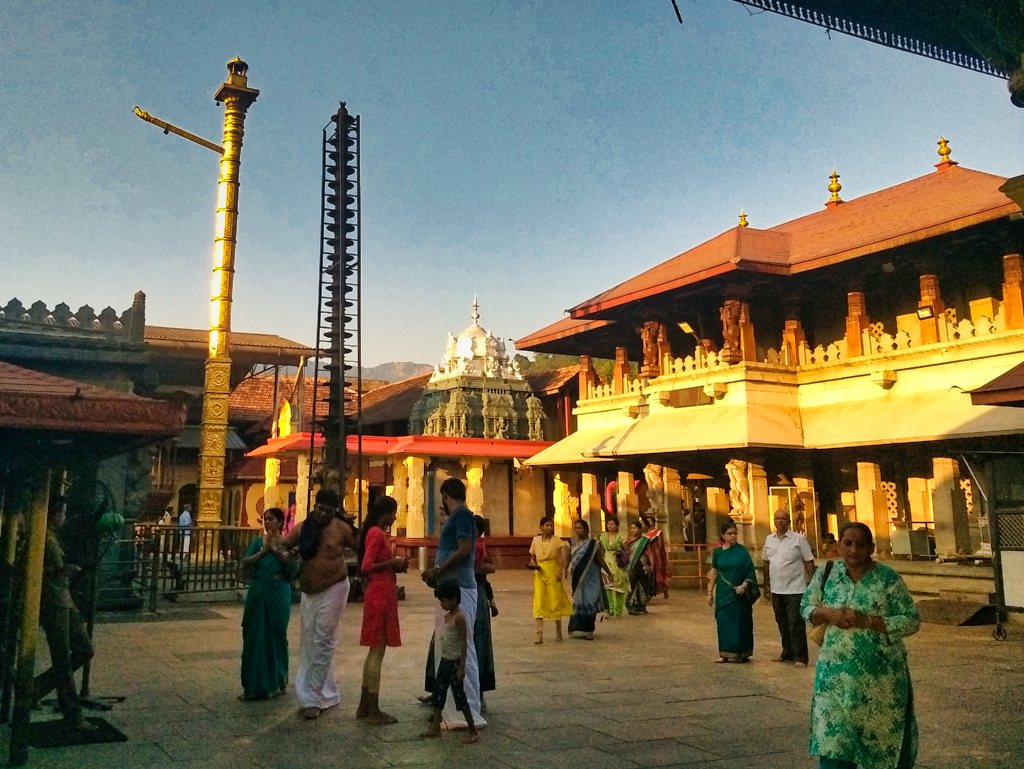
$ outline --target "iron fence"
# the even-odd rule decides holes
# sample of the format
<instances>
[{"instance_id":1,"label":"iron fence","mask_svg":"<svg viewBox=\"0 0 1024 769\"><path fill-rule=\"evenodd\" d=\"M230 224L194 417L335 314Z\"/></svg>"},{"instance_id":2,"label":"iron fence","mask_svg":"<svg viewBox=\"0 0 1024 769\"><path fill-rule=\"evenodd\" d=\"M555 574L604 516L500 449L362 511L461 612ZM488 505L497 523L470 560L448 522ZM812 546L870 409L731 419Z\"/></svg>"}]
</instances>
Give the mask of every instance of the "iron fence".
<instances>
[{"instance_id":1,"label":"iron fence","mask_svg":"<svg viewBox=\"0 0 1024 769\"><path fill-rule=\"evenodd\" d=\"M240 561L252 540L259 532L249 528L220 526L204 528L139 524L133 527L131 538L112 539L103 543L97 568L97 604L100 609L125 609L146 607L154 612L161 597L174 599L183 594L212 593L243 590L245 585L240 578Z\"/></svg>"}]
</instances>

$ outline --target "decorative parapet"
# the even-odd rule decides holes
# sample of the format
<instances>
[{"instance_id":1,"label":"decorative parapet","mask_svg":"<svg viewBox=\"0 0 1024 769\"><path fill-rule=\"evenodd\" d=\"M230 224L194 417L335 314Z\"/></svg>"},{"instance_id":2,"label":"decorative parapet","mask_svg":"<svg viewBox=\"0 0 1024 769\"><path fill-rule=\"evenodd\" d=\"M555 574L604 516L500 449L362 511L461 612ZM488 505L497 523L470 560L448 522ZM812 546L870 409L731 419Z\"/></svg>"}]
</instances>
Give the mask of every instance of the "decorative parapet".
<instances>
[{"instance_id":1,"label":"decorative parapet","mask_svg":"<svg viewBox=\"0 0 1024 769\"><path fill-rule=\"evenodd\" d=\"M43 301L37 301L27 308L16 297L0 308L0 327L4 326L22 329L29 329L34 326L49 329L58 329L90 335L100 334L117 336L133 342L143 342L145 326L145 294L141 291L136 293L132 307L119 314L111 307L106 307L98 315L90 305L84 305L76 312L72 312L66 303L59 303L51 311Z\"/></svg>"}]
</instances>

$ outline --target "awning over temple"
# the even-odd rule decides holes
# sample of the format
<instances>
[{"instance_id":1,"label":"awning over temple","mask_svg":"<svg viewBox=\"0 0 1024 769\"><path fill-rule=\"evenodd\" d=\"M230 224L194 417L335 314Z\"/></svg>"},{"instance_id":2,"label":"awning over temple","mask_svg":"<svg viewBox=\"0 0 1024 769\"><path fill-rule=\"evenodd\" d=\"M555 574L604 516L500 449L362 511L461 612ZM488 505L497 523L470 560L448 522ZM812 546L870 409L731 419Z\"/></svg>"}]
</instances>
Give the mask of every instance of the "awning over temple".
<instances>
[{"instance_id":1,"label":"awning over temple","mask_svg":"<svg viewBox=\"0 0 1024 769\"><path fill-rule=\"evenodd\" d=\"M433 456L467 456L526 460L553 444L547 442L501 439L463 438L418 435L404 436L383 436L363 435L361 441L363 454L369 456L410 455ZM249 457L267 457L280 456L308 451L310 447L310 433L302 432L279 438L272 438L264 445L248 453ZM349 435L346 439L346 448L351 454L359 450L359 436ZM323 435L315 434L314 448L318 449L323 446Z\"/></svg>"},{"instance_id":2,"label":"awning over temple","mask_svg":"<svg viewBox=\"0 0 1024 769\"><path fill-rule=\"evenodd\" d=\"M1024 407L1024 363L1018 365L982 386L971 391L970 395L972 403L976 405L991 405Z\"/></svg>"}]
</instances>

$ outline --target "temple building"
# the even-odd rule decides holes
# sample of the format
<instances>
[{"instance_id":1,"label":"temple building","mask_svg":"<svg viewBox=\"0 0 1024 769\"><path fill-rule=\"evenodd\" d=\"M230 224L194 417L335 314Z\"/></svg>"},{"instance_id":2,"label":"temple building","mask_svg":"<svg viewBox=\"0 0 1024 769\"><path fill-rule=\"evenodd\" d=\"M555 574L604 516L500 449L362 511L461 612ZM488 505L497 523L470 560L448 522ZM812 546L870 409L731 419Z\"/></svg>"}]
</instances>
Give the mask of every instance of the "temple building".
<instances>
[{"instance_id":1,"label":"temple building","mask_svg":"<svg viewBox=\"0 0 1024 769\"><path fill-rule=\"evenodd\" d=\"M400 546L414 547L437 532L438 487L447 477L458 477L467 481L467 505L488 520L493 544L501 558L502 550L524 557L529 538L535 534L540 516L554 512L566 534L577 512L559 474L528 467L523 462L572 431L571 406L577 397L578 365L525 377L508 355L503 341L480 326L479 307L474 300L470 325L458 335L449 334L442 359L432 372L365 392L362 397L362 437L348 435L348 451L353 464L361 447L362 465L350 467L344 505L349 512L360 515L374 495L387 492L400 502L395 530ZM310 434L306 431L274 437L247 456L296 460L299 487L308 478ZM296 521L305 517L307 494L299 492ZM312 440L317 448L321 445L318 435Z\"/></svg>"},{"instance_id":2,"label":"temple building","mask_svg":"<svg viewBox=\"0 0 1024 769\"><path fill-rule=\"evenodd\" d=\"M579 429L526 462L530 466L561 471L583 514L596 519L611 509L629 516L650 508L675 543L715 541L720 522L736 521L743 543L757 551L770 531L774 511L785 507L813 544L846 520L862 521L873 529L880 558L983 559L990 553L991 533L978 467L988 451L1019 451L1024 430L1024 409L972 403L971 393L1024 362L1024 307L1022 283L1024 216L1013 180L965 168L951 159L948 142L940 139L936 169L923 176L873 193L847 198L834 170L822 209L765 229L742 213L736 226L574 306L569 316L516 341L518 349L616 359L613 378L603 383L584 365L574 415Z\"/></svg>"}]
</instances>

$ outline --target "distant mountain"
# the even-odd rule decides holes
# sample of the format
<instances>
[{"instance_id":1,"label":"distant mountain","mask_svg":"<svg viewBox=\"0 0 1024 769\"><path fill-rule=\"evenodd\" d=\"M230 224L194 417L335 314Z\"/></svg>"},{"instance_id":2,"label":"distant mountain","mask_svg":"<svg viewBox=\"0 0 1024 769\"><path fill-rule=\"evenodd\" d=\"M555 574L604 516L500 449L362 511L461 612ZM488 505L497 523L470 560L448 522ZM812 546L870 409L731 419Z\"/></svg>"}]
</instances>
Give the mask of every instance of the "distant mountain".
<instances>
[{"instance_id":1,"label":"distant mountain","mask_svg":"<svg viewBox=\"0 0 1024 769\"><path fill-rule=\"evenodd\" d=\"M362 375L364 380L383 380L391 383L396 382L431 371L433 367L428 364L408 362L388 362L372 367L364 367Z\"/></svg>"}]
</instances>

